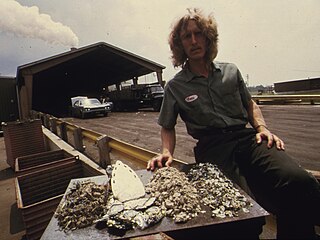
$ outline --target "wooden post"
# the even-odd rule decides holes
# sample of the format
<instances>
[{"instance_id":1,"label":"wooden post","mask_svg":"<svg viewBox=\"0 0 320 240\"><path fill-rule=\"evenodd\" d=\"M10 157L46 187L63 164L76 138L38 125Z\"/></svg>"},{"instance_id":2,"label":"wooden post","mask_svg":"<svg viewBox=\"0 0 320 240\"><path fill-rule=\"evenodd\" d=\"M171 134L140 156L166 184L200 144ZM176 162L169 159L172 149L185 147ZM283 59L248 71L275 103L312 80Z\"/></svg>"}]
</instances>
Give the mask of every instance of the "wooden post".
<instances>
[{"instance_id":1,"label":"wooden post","mask_svg":"<svg viewBox=\"0 0 320 240\"><path fill-rule=\"evenodd\" d=\"M108 139L107 135L101 135L97 140L97 144L99 152L99 158L100 166L104 169L109 165L111 165L111 161L109 151L110 153L110 148L108 143L109 137Z\"/></svg>"},{"instance_id":2,"label":"wooden post","mask_svg":"<svg viewBox=\"0 0 320 240\"><path fill-rule=\"evenodd\" d=\"M50 118L51 131L56 135L57 135L57 122L55 118Z\"/></svg>"},{"instance_id":3,"label":"wooden post","mask_svg":"<svg viewBox=\"0 0 320 240\"><path fill-rule=\"evenodd\" d=\"M83 153L85 149L83 145L83 139L82 132L81 128L76 128L73 132L74 139L75 149L77 149L79 151Z\"/></svg>"},{"instance_id":4,"label":"wooden post","mask_svg":"<svg viewBox=\"0 0 320 240\"><path fill-rule=\"evenodd\" d=\"M33 75L25 72L23 72L22 75L24 79L24 85L22 85L20 89L18 94L19 106L20 119L22 120L30 118L30 111L32 108L32 97L33 79Z\"/></svg>"},{"instance_id":5,"label":"wooden post","mask_svg":"<svg viewBox=\"0 0 320 240\"><path fill-rule=\"evenodd\" d=\"M43 122L45 127L50 130L50 124L49 119L49 115L45 114L44 117L44 121Z\"/></svg>"},{"instance_id":6,"label":"wooden post","mask_svg":"<svg viewBox=\"0 0 320 240\"><path fill-rule=\"evenodd\" d=\"M41 119L42 125L45 125L45 115L44 114L40 112L39 115L39 119Z\"/></svg>"},{"instance_id":7,"label":"wooden post","mask_svg":"<svg viewBox=\"0 0 320 240\"><path fill-rule=\"evenodd\" d=\"M66 142L68 143L68 138L67 133L66 122L61 122L60 127L60 136L61 134L60 138Z\"/></svg>"}]
</instances>

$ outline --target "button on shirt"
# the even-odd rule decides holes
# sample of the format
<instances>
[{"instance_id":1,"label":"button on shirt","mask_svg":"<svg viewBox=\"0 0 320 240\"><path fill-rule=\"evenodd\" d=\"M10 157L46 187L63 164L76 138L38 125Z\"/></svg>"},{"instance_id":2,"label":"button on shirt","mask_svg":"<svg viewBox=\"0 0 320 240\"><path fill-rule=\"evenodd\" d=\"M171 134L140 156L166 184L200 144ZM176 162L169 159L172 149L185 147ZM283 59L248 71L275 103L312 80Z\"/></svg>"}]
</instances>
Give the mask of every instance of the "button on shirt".
<instances>
[{"instance_id":1,"label":"button on shirt","mask_svg":"<svg viewBox=\"0 0 320 240\"><path fill-rule=\"evenodd\" d=\"M164 97L159 117L158 122L162 127L172 129L176 124L178 114L185 123L189 134L193 137L197 139L214 129L228 128L238 126L245 126L248 122L248 118L247 109L251 96L246 87L240 72L236 65L229 63L214 62L208 77L198 76L191 72L187 67L181 70L173 79L169 81L165 87Z\"/></svg>"}]
</instances>

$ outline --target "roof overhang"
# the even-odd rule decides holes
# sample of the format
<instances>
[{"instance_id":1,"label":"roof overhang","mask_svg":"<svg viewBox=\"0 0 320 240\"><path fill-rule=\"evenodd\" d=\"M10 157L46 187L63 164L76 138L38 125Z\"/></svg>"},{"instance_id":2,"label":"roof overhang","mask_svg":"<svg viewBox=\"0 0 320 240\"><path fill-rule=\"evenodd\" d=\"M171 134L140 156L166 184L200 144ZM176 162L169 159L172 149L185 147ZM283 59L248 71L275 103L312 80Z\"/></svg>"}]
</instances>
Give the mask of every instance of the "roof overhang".
<instances>
[{"instance_id":1,"label":"roof overhang","mask_svg":"<svg viewBox=\"0 0 320 240\"><path fill-rule=\"evenodd\" d=\"M99 42L88 46L76 49L71 49L70 51L17 67L17 79L18 85L24 85L24 76L29 75L34 75L42 73L44 76L46 71L51 72L47 70L54 68L55 75L69 74L71 73L76 74L79 78L79 75L85 75L86 77L90 75L95 76L106 84L107 86L124 81L142 76L153 72L162 73L162 71L165 67L159 64L119 48L103 42ZM45 79L48 79L45 75Z\"/></svg>"}]
</instances>

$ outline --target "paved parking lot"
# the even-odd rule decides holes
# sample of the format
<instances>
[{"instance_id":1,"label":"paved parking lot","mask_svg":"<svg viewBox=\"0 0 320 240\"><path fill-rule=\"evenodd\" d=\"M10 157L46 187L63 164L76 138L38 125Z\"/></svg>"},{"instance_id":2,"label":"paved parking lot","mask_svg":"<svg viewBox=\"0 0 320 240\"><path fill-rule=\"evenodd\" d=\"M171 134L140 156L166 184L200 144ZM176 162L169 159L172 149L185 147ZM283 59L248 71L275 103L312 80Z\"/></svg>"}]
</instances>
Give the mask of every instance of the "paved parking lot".
<instances>
[{"instance_id":1,"label":"paved parking lot","mask_svg":"<svg viewBox=\"0 0 320 240\"><path fill-rule=\"evenodd\" d=\"M305 168L316 171L320 171L320 155L319 151L320 133L320 105L314 105L300 106L294 105L263 105L261 108L269 127L274 133L279 135L286 142L286 151ZM160 152L160 138L159 133L160 129L156 122L158 113L150 111L141 111L134 113L112 113L107 117L101 117L89 119L65 119L71 123L108 135L127 142L156 152ZM17 209L14 182L14 172L6 162L6 156L4 138L0 136L0 215L1 219L0 224L0 240L16 240L24 239L24 229L21 215ZM177 145L175 157L188 162L193 162L193 153L192 151L195 141L187 135L184 125L180 119L176 128L177 134ZM264 231L263 237L267 238L275 236L274 220L269 217L267 227Z\"/></svg>"}]
</instances>

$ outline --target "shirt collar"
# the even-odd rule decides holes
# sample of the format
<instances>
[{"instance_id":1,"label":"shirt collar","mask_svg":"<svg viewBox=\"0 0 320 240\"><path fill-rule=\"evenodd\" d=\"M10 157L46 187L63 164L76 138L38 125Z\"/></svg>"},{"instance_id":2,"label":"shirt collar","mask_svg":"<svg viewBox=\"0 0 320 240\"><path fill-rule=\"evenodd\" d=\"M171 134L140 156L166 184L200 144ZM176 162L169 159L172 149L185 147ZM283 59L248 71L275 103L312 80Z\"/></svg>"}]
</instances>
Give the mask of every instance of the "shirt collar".
<instances>
[{"instance_id":1,"label":"shirt collar","mask_svg":"<svg viewBox=\"0 0 320 240\"><path fill-rule=\"evenodd\" d=\"M197 75L190 71L187 65L186 66L184 70L185 74L185 76L184 80L187 82L189 82L194 79L197 78L201 77L202 76ZM214 62L212 62L212 75L213 73L213 72L217 71L221 71L221 69L218 63Z\"/></svg>"},{"instance_id":2,"label":"shirt collar","mask_svg":"<svg viewBox=\"0 0 320 240\"><path fill-rule=\"evenodd\" d=\"M218 62L214 62L212 63L213 67L212 70L213 68L213 72L216 71L221 71L221 68Z\"/></svg>"}]
</instances>

